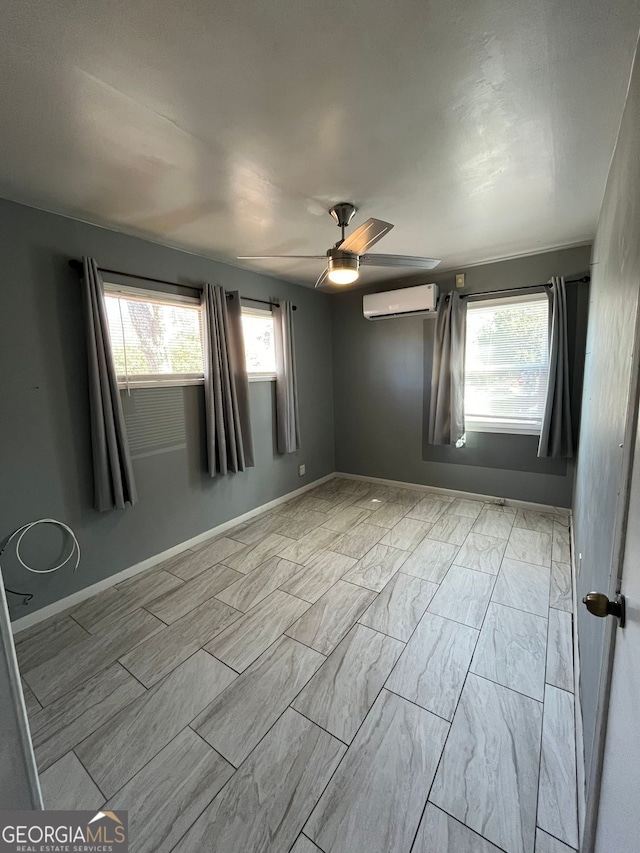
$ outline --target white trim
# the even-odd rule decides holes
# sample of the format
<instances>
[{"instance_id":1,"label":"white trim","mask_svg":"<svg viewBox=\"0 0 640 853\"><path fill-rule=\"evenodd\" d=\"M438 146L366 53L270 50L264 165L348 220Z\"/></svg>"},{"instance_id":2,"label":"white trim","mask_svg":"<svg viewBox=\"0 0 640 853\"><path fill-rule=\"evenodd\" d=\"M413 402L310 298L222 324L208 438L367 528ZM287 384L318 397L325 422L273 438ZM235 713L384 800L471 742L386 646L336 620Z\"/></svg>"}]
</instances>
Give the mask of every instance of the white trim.
<instances>
[{"instance_id":1,"label":"white trim","mask_svg":"<svg viewBox=\"0 0 640 853\"><path fill-rule=\"evenodd\" d=\"M576 757L578 827L579 844L582 845L584 834L586 807L586 778L584 748L583 721L581 704L580 685L580 663L577 624L577 609L578 605L577 592L577 559L573 524L570 528L571 552L572 604L572 623L574 690L574 714Z\"/></svg>"},{"instance_id":2,"label":"white trim","mask_svg":"<svg viewBox=\"0 0 640 853\"><path fill-rule=\"evenodd\" d=\"M104 280L103 284L105 296L121 296L126 299L158 304L173 305L201 309L201 301L200 297L176 294L153 288L137 287L118 284ZM176 284L176 288L182 285Z\"/></svg>"},{"instance_id":3,"label":"white trim","mask_svg":"<svg viewBox=\"0 0 640 853\"><path fill-rule=\"evenodd\" d=\"M412 483L362 475L340 472L336 472L335 477L378 483L390 486L413 489L418 491L443 494L450 496L482 501L540 512L552 512L564 516L568 516L572 513L569 508L494 496L478 494L421 484Z\"/></svg>"},{"instance_id":4,"label":"white trim","mask_svg":"<svg viewBox=\"0 0 640 853\"><path fill-rule=\"evenodd\" d=\"M336 473L331 473L288 493L283 495L216 526L145 560L78 591L19 619L12 623L12 631L14 635L28 628L79 604L92 596L136 575L216 536L266 511L284 503L334 478Z\"/></svg>"}]
</instances>

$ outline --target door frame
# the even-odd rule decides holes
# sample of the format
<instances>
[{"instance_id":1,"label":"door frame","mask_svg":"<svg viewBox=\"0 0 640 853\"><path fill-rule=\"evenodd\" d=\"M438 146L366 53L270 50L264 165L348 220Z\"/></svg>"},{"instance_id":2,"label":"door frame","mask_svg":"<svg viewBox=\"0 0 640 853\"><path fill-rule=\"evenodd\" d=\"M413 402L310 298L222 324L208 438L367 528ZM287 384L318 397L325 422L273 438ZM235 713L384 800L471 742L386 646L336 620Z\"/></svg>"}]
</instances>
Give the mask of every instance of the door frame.
<instances>
[{"instance_id":1,"label":"door frame","mask_svg":"<svg viewBox=\"0 0 640 853\"><path fill-rule=\"evenodd\" d=\"M621 466L621 488L618 498L609 588L606 593L611 600L621 591L622 577L627 532L636 431L638 425L640 401L640 294L636 302L636 318L631 363L631 367L623 443L623 456ZM581 849L582 853L594 853L597 829L600 796L604 758L615 645L619 621L614 618L607 618L599 683L593 751L587 788L587 795ZM578 600L577 606L582 606Z\"/></svg>"}]
</instances>

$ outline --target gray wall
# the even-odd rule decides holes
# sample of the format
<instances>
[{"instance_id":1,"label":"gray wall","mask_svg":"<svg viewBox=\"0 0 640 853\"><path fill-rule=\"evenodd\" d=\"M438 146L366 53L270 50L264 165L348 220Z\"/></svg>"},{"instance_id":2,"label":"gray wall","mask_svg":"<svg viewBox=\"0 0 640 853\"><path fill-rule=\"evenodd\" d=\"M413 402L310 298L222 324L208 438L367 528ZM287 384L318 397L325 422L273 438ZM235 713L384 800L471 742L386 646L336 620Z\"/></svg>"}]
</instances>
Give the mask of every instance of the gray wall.
<instances>
[{"instance_id":1,"label":"gray wall","mask_svg":"<svg viewBox=\"0 0 640 853\"><path fill-rule=\"evenodd\" d=\"M640 67L636 61L616 148L609 174L594 245L589 328L585 369L581 443L578 461L574 502L574 530L578 568L578 594L580 598L591 589L609 593L619 494L624 482L622 476L634 337L640 287L640 162L638 147L640 136ZM581 668L581 689L587 778L589 772L595 726L596 705L606 620L594 618L580 605L578 612L578 633Z\"/></svg>"},{"instance_id":2,"label":"gray wall","mask_svg":"<svg viewBox=\"0 0 640 853\"><path fill-rule=\"evenodd\" d=\"M74 575L69 568L40 578L18 569L9 557L2 557L7 587L36 593L29 608L9 595L14 619L104 578L334 470L334 447L329 297L312 290L221 264L207 259L5 201L0 201L0 315L2 319L0 373L2 404L0 408L0 541L24 522L50 516L72 525L82 545L82 565ZM140 504L126 510L99 514L92 509L92 482L85 350L79 281L66 262L84 254L96 257L100 265L186 283L209 280L247 296L290 298L296 305L296 342L300 400L302 450L282 458L275 452L273 424L273 383L251 383L250 396L256 467L243 473L211 480L205 472L202 387L184 388L186 447L134 460ZM24 553L42 566L61 544L52 534L41 539L36 534ZM306 477L298 478L297 465L306 462Z\"/></svg>"},{"instance_id":3,"label":"gray wall","mask_svg":"<svg viewBox=\"0 0 640 853\"><path fill-rule=\"evenodd\" d=\"M366 293L433 281L445 292L454 287L455 273L425 274L412 280L332 296L336 467L339 471L569 507L573 488L573 462L536 459L536 437L469 433L469 446L461 450L431 447L424 442L425 425L424 416L428 403L434 318L407 318L368 322L362 316L362 295ZM458 270L467 274L465 292L478 292L545 283L551 275L573 276L589 271L590 247L579 247ZM588 288L584 285L569 285L572 365L576 426L578 415L587 320Z\"/></svg>"}]
</instances>

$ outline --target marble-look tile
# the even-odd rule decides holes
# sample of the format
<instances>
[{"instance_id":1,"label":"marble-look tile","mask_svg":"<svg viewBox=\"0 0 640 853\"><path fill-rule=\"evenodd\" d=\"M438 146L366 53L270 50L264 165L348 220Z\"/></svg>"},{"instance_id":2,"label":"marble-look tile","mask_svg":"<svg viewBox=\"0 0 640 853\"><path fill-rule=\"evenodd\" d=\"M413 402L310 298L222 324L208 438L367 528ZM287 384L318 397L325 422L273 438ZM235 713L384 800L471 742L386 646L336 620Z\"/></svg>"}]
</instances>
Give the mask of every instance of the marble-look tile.
<instances>
[{"instance_id":1,"label":"marble-look tile","mask_svg":"<svg viewBox=\"0 0 640 853\"><path fill-rule=\"evenodd\" d=\"M350 743L375 700L404 647L403 643L361 625L355 625L327 659L295 700L292 707L344 742Z\"/></svg>"},{"instance_id":2,"label":"marble-look tile","mask_svg":"<svg viewBox=\"0 0 640 853\"><path fill-rule=\"evenodd\" d=\"M104 723L132 701L145 693L144 687L122 667L116 663L90 678L80 686L44 708L29 720L37 766L40 772L44 771L70 750L74 748Z\"/></svg>"},{"instance_id":3,"label":"marble-look tile","mask_svg":"<svg viewBox=\"0 0 640 853\"><path fill-rule=\"evenodd\" d=\"M421 542L403 565L402 572L433 582L439 583L444 577L452 563L458 550L458 546L448 543L444 543L426 538Z\"/></svg>"},{"instance_id":4,"label":"marble-look tile","mask_svg":"<svg viewBox=\"0 0 640 853\"><path fill-rule=\"evenodd\" d=\"M495 582L495 577L490 574L467 569L454 564L447 573L438 590L429 605L428 611L474 628L480 628L482 624Z\"/></svg>"},{"instance_id":5,"label":"marble-look tile","mask_svg":"<svg viewBox=\"0 0 640 853\"><path fill-rule=\"evenodd\" d=\"M305 819L335 770L346 749L342 743L292 709L287 709L282 716L174 849L174 853L193 853L198 850L214 853L287 853L299 834Z\"/></svg>"},{"instance_id":6,"label":"marble-look tile","mask_svg":"<svg viewBox=\"0 0 640 853\"><path fill-rule=\"evenodd\" d=\"M514 523L514 527L540 532L552 536L554 516L551 514L546 514L524 509L518 509Z\"/></svg>"},{"instance_id":7,"label":"marble-look tile","mask_svg":"<svg viewBox=\"0 0 640 853\"><path fill-rule=\"evenodd\" d=\"M206 647L206 651L213 655L238 672L242 672L255 660L294 622L309 609L310 604L278 590L270 595L259 604L213 639Z\"/></svg>"},{"instance_id":8,"label":"marble-look tile","mask_svg":"<svg viewBox=\"0 0 640 853\"><path fill-rule=\"evenodd\" d=\"M547 629L547 620L540 616L516 610L499 604L490 603L470 669L474 673L532 698L543 701L544 693Z\"/></svg>"},{"instance_id":9,"label":"marble-look tile","mask_svg":"<svg viewBox=\"0 0 640 853\"><path fill-rule=\"evenodd\" d=\"M272 532L278 532L284 521L284 517L280 515L276 514L276 509L251 519L225 532L225 536L246 545L254 545Z\"/></svg>"},{"instance_id":10,"label":"marble-look tile","mask_svg":"<svg viewBox=\"0 0 640 853\"><path fill-rule=\"evenodd\" d=\"M514 527L510 535L505 552L505 558L545 566L551 568L551 539L548 534Z\"/></svg>"},{"instance_id":11,"label":"marble-look tile","mask_svg":"<svg viewBox=\"0 0 640 853\"><path fill-rule=\"evenodd\" d=\"M473 674L469 673L451 728L430 796L432 802L498 846L512 853L534 853L535 821L542 722L542 705L536 701Z\"/></svg>"},{"instance_id":12,"label":"marble-look tile","mask_svg":"<svg viewBox=\"0 0 640 853\"><path fill-rule=\"evenodd\" d=\"M433 526L428 534L428 538L456 545L462 545L469 533L474 523L473 519L465 516L461 516L446 512L440 518Z\"/></svg>"},{"instance_id":13,"label":"marble-look tile","mask_svg":"<svg viewBox=\"0 0 640 853\"><path fill-rule=\"evenodd\" d=\"M360 618L359 623L400 640L404 642L408 641L438 588L436 584L400 572L392 579Z\"/></svg>"},{"instance_id":14,"label":"marble-look tile","mask_svg":"<svg viewBox=\"0 0 640 853\"><path fill-rule=\"evenodd\" d=\"M310 562L322 551L331 549L336 540L340 538L335 532L323 527L319 527L297 540L293 541L278 552L278 556L301 565L306 565Z\"/></svg>"},{"instance_id":15,"label":"marble-look tile","mask_svg":"<svg viewBox=\"0 0 640 853\"><path fill-rule=\"evenodd\" d=\"M324 551L315 556L307 566L301 569L296 563L297 573L287 582L282 584L283 591L307 601L314 603L338 580L356 564L355 559L330 551Z\"/></svg>"},{"instance_id":16,"label":"marble-look tile","mask_svg":"<svg viewBox=\"0 0 640 853\"><path fill-rule=\"evenodd\" d=\"M424 492L418 490L396 487L389 487L387 493L389 501L404 507L406 512L407 511L417 505L424 496Z\"/></svg>"},{"instance_id":17,"label":"marble-look tile","mask_svg":"<svg viewBox=\"0 0 640 853\"><path fill-rule=\"evenodd\" d=\"M392 693L383 689L304 828L305 834L323 850L333 853L402 853L410 849L449 728L445 721Z\"/></svg>"},{"instance_id":18,"label":"marble-look tile","mask_svg":"<svg viewBox=\"0 0 640 853\"><path fill-rule=\"evenodd\" d=\"M407 511L404 506L390 502L387 502L380 506L371 516L369 520L371 524L391 529L403 519Z\"/></svg>"},{"instance_id":19,"label":"marble-look tile","mask_svg":"<svg viewBox=\"0 0 640 853\"><path fill-rule=\"evenodd\" d=\"M375 592L342 581L338 582L314 604L285 632L288 636L326 655L330 654L369 605L375 598Z\"/></svg>"},{"instance_id":20,"label":"marble-look tile","mask_svg":"<svg viewBox=\"0 0 640 853\"><path fill-rule=\"evenodd\" d=\"M75 752L105 795L111 797L163 748L221 692L232 682L236 674L204 651L199 651L167 676L162 682L135 700L104 724L77 747Z\"/></svg>"},{"instance_id":21,"label":"marble-look tile","mask_svg":"<svg viewBox=\"0 0 640 853\"><path fill-rule=\"evenodd\" d=\"M303 517L305 513L310 512L322 513L326 515L330 510L332 506L331 500L325 499L306 494L298 497L277 508L277 511L280 515L294 519Z\"/></svg>"},{"instance_id":22,"label":"marble-look tile","mask_svg":"<svg viewBox=\"0 0 640 853\"><path fill-rule=\"evenodd\" d=\"M570 540L570 536L568 528L555 519L554 521L552 541L552 552L553 560L564 563L571 563Z\"/></svg>"},{"instance_id":23,"label":"marble-look tile","mask_svg":"<svg viewBox=\"0 0 640 853\"><path fill-rule=\"evenodd\" d=\"M545 567L509 559L504 557L492 597L495 602L546 617L549 607L550 570Z\"/></svg>"},{"instance_id":24,"label":"marble-look tile","mask_svg":"<svg viewBox=\"0 0 640 853\"><path fill-rule=\"evenodd\" d=\"M38 699L44 706L63 696L97 673L105 669L130 649L154 633L166 627L159 619L142 609L133 614L129 614L114 622L109 632L90 636L59 653L55 658L29 671L24 677Z\"/></svg>"},{"instance_id":25,"label":"marble-look tile","mask_svg":"<svg viewBox=\"0 0 640 853\"><path fill-rule=\"evenodd\" d=\"M203 741L197 734L187 727L182 731L124 786L104 807L110 810L127 809L131 847L138 853L168 853L205 808L233 775L234 768Z\"/></svg>"},{"instance_id":26,"label":"marble-look tile","mask_svg":"<svg viewBox=\"0 0 640 853\"><path fill-rule=\"evenodd\" d=\"M184 583L172 591L144 605L144 609L152 613L167 624L172 624L190 612L197 606L221 592L236 581L243 577L240 573L223 565L217 565L204 570L192 580Z\"/></svg>"},{"instance_id":27,"label":"marble-look tile","mask_svg":"<svg viewBox=\"0 0 640 853\"><path fill-rule=\"evenodd\" d=\"M517 508L503 504L498 504L494 501L485 501L483 507L483 512L486 510L502 514L506 517L510 518L513 526L517 512Z\"/></svg>"},{"instance_id":28,"label":"marble-look tile","mask_svg":"<svg viewBox=\"0 0 640 853\"><path fill-rule=\"evenodd\" d=\"M215 599L210 599L171 625L141 643L119 659L122 665L147 688L151 687L182 663L222 631L241 617L241 612Z\"/></svg>"},{"instance_id":29,"label":"marble-look tile","mask_svg":"<svg viewBox=\"0 0 640 853\"><path fill-rule=\"evenodd\" d=\"M224 560L224 564L244 574L250 573L289 545L295 542L279 534L272 533L253 545L247 546Z\"/></svg>"},{"instance_id":30,"label":"marble-look tile","mask_svg":"<svg viewBox=\"0 0 640 853\"><path fill-rule=\"evenodd\" d=\"M161 595L174 589L182 584L181 580L170 573L157 569L153 569L97 594L81 604L72 611L73 618L93 635L110 629L114 621L121 618Z\"/></svg>"},{"instance_id":31,"label":"marble-look tile","mask_svg":"<svg viewBox=\"0 0 640 853\"><path fill-rule=\"evenodd\" d=\"M449 504L448 512L459 516L463 516L474 520L478 517L483 508L483 502L481 501L456 498Z\"/></svg>"},{"instance_id":32,"label":"marble-look tile","mask_svg":"<svg viewBox=\"0 0 640 853\"><path fill-rule=\"evenodd\" d=\"M503 853L499 849L476 833L432 804L428 802L419 827L412 853Z\"/></svg>"},{"instance_id":33,"label":"marble-look tile","mask_svg":"<svg viewBox=\"0 0 640 853\"><path fill-rule=\"evenodd\" d=\"M498 538L507 539L509 538L512 528L514 516L509 513L502 512L496 509L489 509L485 507L479 515L472 528L474 533L478 533Z\"/></svg>"},{"instance_id":34,"label":"marble-look tile","mask_svg":"<svg viewBox=\"0 0 640 853\"><path fill-rule=\"evenodd\" d=\"M252 608L300 571L300 565L274 556L247 575L242 576L232 584L216 595L217 599L242 612L246 612Z\"/></svg>"},{"instance_id":35,"label":"marble-look tile","mask_svg":"<svg viewBox=\"0 0 640 853\"><path fill-rule=\"evenodd\" d=\"M377 544L363 557L343 576L344 580L367 588L377 592L381 591L406 560L408 556L408 552L383 545Z\"/></svg>"},{"instance_id":36,"label":"marble-look tile","mask_svg":"<svg viewBox=\"0 0 640 853\"><path fill-rule=\"evenodd\" d=\"M360 559L376 544L385 536L387 532L386 528L380 527L364 522L355 527L348 533L341 536L335 541L331 547L333 550L356 559Z\"/></svg>"},{"instance_id":37,"label":"marble-look tile","mask_svg":"<svg viewBox=\"0 0 640 853\"><path fill-rule=\"evenodd\" d=\"M26 682L23 679L21 684L23 696L28 717L30 718L42 709L42 705L38 701L33 692Z\"/></svg>"},{"instance_id":38,"label":"marble-look tile","mask_svg":"<svg viewBox=\"0 0 640 853\"><path fill-rule=\"evenodd\" d=\"M65 617L52 622L48 620L35 626L23 635L18 633L14 639L16 654L21 674L25 673L37 666L45 663L72 645L87 638L89 634L82 626L70 617Z\"/></svg>"},{"instance_id":39,"label":"marble-look tile","mask_svg":"<svg viewBox=\"0 0 640 853\"><path fill-rule=\"evenodd\" d=\"M575 850L549 835L542 830L538 828L536 832L536 842L535 853L578 853Z\"/></svg>"},{"instance_id":40,"label":"marble-look tile","mask_svg":"<svg viewBox=\"0 0 640 853\"><path fill-rule=\"evenodd\" d=\"M574 692L573 660L572 617L570 613L551 608L548 613L549 627L547 651L546 678L547 683L570 692Z\"/></svg>"},{"instance_id":41,"label":"marble-look tile","mask_svg":"<svg viewBox=\"0 0 640 853\"><path fill-rule=\"evenodd\" d=\"M331 504L331 508L324 514L327 516L333 516L338 515L348 508L354 506L358 496L348 494L346 495L339 494L332 499Z\"/></svg>"},{"instance_id":42,"label":"marble-look tile","mask_svg":"<svg viewBox=\"0 0 640 853\"><path fill-rule=\"evenodd\" d=\"M547 684L545 694L544 705L537 822L540 828L574 848L578 847L576 763L574 712L574 695Z\"/></svg>"},{"instance_id":43,"label":"marble-look tile","mask_svg":"<svg viewBox=\"0 0 640 853\"><path fill-rule=\"evenodd\" d=\"M570 612L573 610L572 586L572 580L571 565L567 563L552 561L551 572L550 607Z\"/></svg>"},{"instance_id":44,"label":"marble-look tile","mask_svg":"<svg viewBox=\"0 0 640 853\"><path fill-rule=\"evenodd\" d=\"M191 725L211 746L236 767L241 764L317 670L325 662L325 656L287 637L281 637L199 715Z\"/></svg>"},{"instance_id":45,"label":"marble-look tile","mask_svg":"<svg viewBox=\"0 0 640 853\"><path fill-rule=\"evenodd\" d=\"M417 504L407 513L407 517L426 522L435 523L446 510L449 506L450 502L437 499L430 496L423 499Z\"/></svg>"},{"instance_id":46,"label":"marble-look tile","mask_svg":"<svg viewBox=\"0 0 640 853\"><path fill-rule=\"evenodd\" d=\"M280 524L274 531L290 539L296 540L301 538L321 526L327 518L327 513L307 511L306 512L297 514L296 518L289 518L281 516L277 516L280 520Z\"/></svg>"},{"instance_id":47,"label":"marble-look tile","mask_svg":"<svg viewBox=\"0 0 640 853\"><path fill-rule=\"evenodd\" d=\"M290 853L322 853L318 847L305 836L301 834L296 841Z\"/></svg>"},{"instance_id":48,"label":"marble-look tile","mask_svg":"<svg viewBox=\"0 0 640 853\"><path fill-rule=\"evenodd\" d=\"M456 564L464 567L497 575L499 570L506 546L506 540L477 533L471 532L465 540L456 557Z\"/></svg>"},{"instance_id":49,"label":"marble-look tile","mask_svg":"<svg viewBox=\"0 0 640 853\"><path fill-rule=\"evenodd\" d=\"M202 548L190 550L181 554L162 564L162 568L169 572L186 581L190 581L206 569L223 562L234 553L246 547L240 542L223 536L212 543L206 543Z\"/></svg>"},{"instance_id":50,"label":"marble-look tile","mask_svg":"<svg viewBox=\"0 0 640 853\"><path fill-rule=\"evenodd\" d=\"M404 518L391 528L380 542L381 544L407 551L413 551L424 539L431 528L431 524L407 518Z\"/></svg>"},{"instance_id":51,"label":"marble-look tile","mask_svg":"<svg viewBox=\"0 0 640 853\"><path fill-rule=\"evenodd\" d=\"M104 802L105 798L73 752L69 752L40 774L40 783L44 808L50 810L98 810Z\"/></svg>"},{"instance_id":52,"label":"marble-look tile","mask_svg":"<svg viewBox=\"0 0 640 853\"><path fill-rule=\"evenodd\" d=\"M478 637L479 631L426 612L421 620L385 685L390 690L447 720L452 720Z\"/></svg>"},{"instance_id":53,"label":"marble-look tile","mask_svg":"<svg viewBox=\"0 0 640 853\"><path fill-rule=\"evenodd\" d=\"M355 506L351 506L346 508L340 513L329 517L323 522L323 526L338 533L344 533L350 531L358 524L367 520L372 514L370 510Z\"/></svg>"}]
</instances>

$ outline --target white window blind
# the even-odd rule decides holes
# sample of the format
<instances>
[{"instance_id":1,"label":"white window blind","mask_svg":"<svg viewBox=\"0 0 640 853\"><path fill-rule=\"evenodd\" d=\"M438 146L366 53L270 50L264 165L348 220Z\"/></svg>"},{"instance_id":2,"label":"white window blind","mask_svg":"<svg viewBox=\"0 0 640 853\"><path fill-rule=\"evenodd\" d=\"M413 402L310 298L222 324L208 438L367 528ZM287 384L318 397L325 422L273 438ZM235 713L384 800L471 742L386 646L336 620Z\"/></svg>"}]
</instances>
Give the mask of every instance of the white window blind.
<instances>
[{"instance_id":1,"label":"white window blind","mask_svg":"<svg viewBox=\"0 0 640 853\"><path fill-rule=\"evenodd\" d=\"M202 314L198 299L115 285L105 284L105 300L114 360L119 381L123 385L151 386L161 384L185 384L202 381L204 372Z\"/></svg>"},{"instance_id":2,"label":"white window blind","mask_svg":"<svg viewBox=\"0 0 640 853\"><path fill-rule=\"evenodd\" d=\"M276 375L276 361L273 316L270 311L248 308L242 308L243 333L245 348L247 371L250 379L273 379Z\"/></svg>"},{"instance_id":3,"label":"white window blind","mask_svg":"<svg viewBox=\"0 0 640 853\"><path fill-rule=\"evenodd\" d=\"M544 409L548 369L548 299L545 293L487 300L470 301L467 310L467 327L465 373L465 419L468 430L519 433L539 433Z\"/></svg>"}]
</instances>

